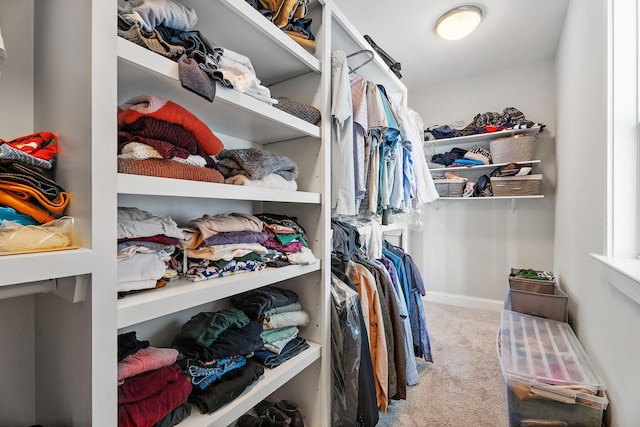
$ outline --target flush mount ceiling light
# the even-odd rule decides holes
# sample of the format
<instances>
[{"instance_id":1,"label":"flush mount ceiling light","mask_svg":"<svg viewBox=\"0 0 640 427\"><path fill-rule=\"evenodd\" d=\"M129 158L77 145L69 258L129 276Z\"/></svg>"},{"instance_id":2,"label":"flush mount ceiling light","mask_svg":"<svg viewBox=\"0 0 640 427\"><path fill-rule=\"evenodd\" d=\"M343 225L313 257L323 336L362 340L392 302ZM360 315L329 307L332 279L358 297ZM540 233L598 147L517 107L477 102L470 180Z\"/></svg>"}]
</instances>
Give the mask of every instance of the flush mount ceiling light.
<instances>
[{"instance_id":1,"label":"flush mount ceiling light","mask_svg":"<svg viewBox=\"0 0 640 427\"><path fill-rule=\"evenodd\" d=\"M473 32L480 22L482 17L482 11L479 7L471 5L465 5L451 9L438 18L435 25L436 31L439 36L448 40L456 40L464 37Z\"/></svg>"}]
</instances>

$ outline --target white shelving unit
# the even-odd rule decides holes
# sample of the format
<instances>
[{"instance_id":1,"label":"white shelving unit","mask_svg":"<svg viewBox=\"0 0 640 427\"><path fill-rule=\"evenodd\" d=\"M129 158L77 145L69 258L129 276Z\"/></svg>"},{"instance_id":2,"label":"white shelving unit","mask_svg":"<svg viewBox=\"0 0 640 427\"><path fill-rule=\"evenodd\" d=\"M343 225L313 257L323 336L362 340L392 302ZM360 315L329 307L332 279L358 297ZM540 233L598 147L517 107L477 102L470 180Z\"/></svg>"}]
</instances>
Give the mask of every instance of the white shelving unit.
<instances>
[{"instance_id":1,"label":"white shelving unit","mask_svg":"<svg viewBox=\"0 0 640 427\"><path fill-rule=\"evenodd\" d=\"M155 346L169 346L183 323L199 311L214 311L229 305L229 298L236 294L268 285L287 287L297 292L312 322L299 333L312 345L309 350L273 370L265 369L265 374L238 398L211 414L202 414L194 407L190 417L181 424L187 426L227 426L256 404L275 393L299 403L309 426L328 426L329 409L325 395L329 388L328 321L325 311L328 298L326 257L329 216L324 202L328 197L327 174L328 148L323 137L325 124L313 125L241 92L218 85L213 103L181 88L177 63L118 37L117 42L118 74L118 103L137 95L150 94L169 99L187 109L208 125L228 148L257 147L285 155L295 161L299 167L298 192L122 174L117 174L118 205L135 206L150 212L170 216L181 226L205 214L238 212L251 213L271 212L298 217L298 222L305 228L312 251L321 262L310 265L295 265L197 282L179 279L171 282L163 288L127 296L117 301L117 327L119 333L135 330L139 339L147 339ZM213 43L249 57L259 78L270 86L272 96L286 96L315 106L324 113L327 109L325 64L317 57L303 49L243 0L184 0L184 4L193 8L198 16L197 29ZM317 38L323 36L322 8L317 4L311 13ZM319 387L301 389L298 379L308 377Z\"/></svg>"},{"instance_id":2,"label":"white shelving unit","mask_svg":"<svg viewBox=\"0 0 640 427\"><path fill-rule=\"evenodd\" d=\"M526 135L538 134L542 130L540 126L534 126L530 128L518 129L509 129L501 131L450 138L431 140L424 142L426 156L430 159L437 152L444 152L454 147L469 147L473 145L479 145L488 148L490 141L500 138L508 137L519 134ZM432 175L443 174L446 172L458 172L460 176L475 179L482 175L488 174L497 168L507 165L509 163L493 163L488 165L460 166L451 166L431 169ZM545 197L541 195L517 196L468 197L441 197L434 202L434 205L438 210L443 201L465 201L488 200L511 200L511 211L515 210L515 202L519 199L539 199ZM535 167L539 165L541 161L537 159L515 163L519 165L525 165Z\"/></svg>"},{"instance_id":3,"label":"white shelving unit","mask_svg":"<svg viewBox=\"0 0 640 427\"><path fill-rule=\"evenodd\" d=\"M77 219L73 250L0 256L0 265L5 273L0 281L0 378L0 423L4 425L85 425L112 427L117 425L117 334L133 330L156 346L168 346L181 324L198 312L226 307L233 294L271 284L295 290L312 321L300 331L312 348L266 374L237 399L209 416L196 411L181 426L227 426L264 398L286 398L300 403L308 427L330 426L331 387L329 307L330 207L330 126L331 50L342 49L348 53L370 46L330 0L310 1L307 17L312 17L317 49L309 53L242 0L180 0L198 13L197 29L215 44L249 57L262 83L269 86L273 96L285 96L318 107L324 120L318 125L310 124L249 96L219 86L213 104L181 87L176 63L116 36L117 2L97 0L0 0L0 26L8 54L0 76L0 138L9 139L39 131L52 131L58 136L60 149L55 180L73 195L68 214ZM295 216L306 230L311 249L320 262L310 266L293 266L195 283L173 281L165 288L117 299L117 206L135 206L153 213L169 215L182 225L205 214L232 212L269 212ZM260 147L292 158L299 166L298 191L274 190L122 174L117 173L117 132L116 107L130 98L145 93L171 99L202 119L228 148ZM390 95L406 103L406 89L379 57L360 70L369 79L384 84Z\"/></svg>"},{"instance_id":4,"label":"white shelving unit","mask_svg":"<svg viewBox=\"0 0 640 427\"><path fill-rule=\"evenodd\" d=\"M116 343L116 296L113 291L116 275L115 226L116 202L114 146L116 91L115 37L110 37L116 11L116 2L64 0L54 2L35 0L14 1L0 0L0 27L7 52L7 59L1 63L0 88L0 138L10 139L41 131L50 131L57 135L59 149L54 180L72 195L66 214L75 218L73 249L47 252L0 256L0 265L4 272L0 281L0 376L3 380L0 389L0 424L9 426L42 425L116 425L116 369L111 369Z\"/></svg>"},{"instance_id":5,"label":"white shelving unit","mask_svg":"<svg viewBox=\"0 0 640 427\"><path fill-rule=\"evenodd\" d=\"M450 146L458 144L463 145L480 145L495 139L500 138L508 137L519 134L538 134L541 130L541 126L532 126L531 128L517 129L508 129L500 131L479 134L469 135L452 138L447 138L424 141L425 147L426 149L430 146L436 147L437 146Z\"/></svg>"}]
</instances>

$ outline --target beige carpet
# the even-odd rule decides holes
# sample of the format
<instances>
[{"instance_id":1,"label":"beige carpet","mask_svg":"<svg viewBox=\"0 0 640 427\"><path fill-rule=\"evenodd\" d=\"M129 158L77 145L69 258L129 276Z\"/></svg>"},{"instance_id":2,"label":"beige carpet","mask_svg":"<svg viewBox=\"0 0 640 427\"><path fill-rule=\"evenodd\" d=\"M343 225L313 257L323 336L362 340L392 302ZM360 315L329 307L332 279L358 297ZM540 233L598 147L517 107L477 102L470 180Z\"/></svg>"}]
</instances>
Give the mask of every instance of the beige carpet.
<instances>
[{"instance_id":1,"label":"beige carpet","mask_svg":"<svg viewBox=\"0 0 640 427\"><path fill-rule=\"evenodd\" d=\"M381 414L378 426L383 427L411 426L422 427L479 427L483 426L497 427L508 426L507 407L503 380L496 353L495 343L500 321L500 313L425 302L425 310L429 332L434 363L420 362L418 366L421 381L418 385L407 388L407 401L394 401L386 414Z\"/></svg>"}]
</instances>

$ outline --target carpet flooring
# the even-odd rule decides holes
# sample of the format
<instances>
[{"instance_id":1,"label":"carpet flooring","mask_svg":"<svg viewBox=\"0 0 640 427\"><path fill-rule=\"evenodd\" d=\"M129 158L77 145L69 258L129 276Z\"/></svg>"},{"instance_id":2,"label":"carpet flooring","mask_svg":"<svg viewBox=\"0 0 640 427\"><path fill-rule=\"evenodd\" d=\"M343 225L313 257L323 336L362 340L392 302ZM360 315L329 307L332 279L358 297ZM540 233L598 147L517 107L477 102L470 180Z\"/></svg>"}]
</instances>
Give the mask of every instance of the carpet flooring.
<instances>
[{"instance_id":1,"label":"carpet flooring","mask_svg":"<svg viewBox=\"0 0 640 427\"><path fill-rule=\"evenodd\" d=\"M496 337L500 324L500 313L429 302L424 303L434 363L419 362L420 384L408 388L406 401L393 401L386 414L381 414L378 427L414 426L419 427L497 427L508 426L508 418L504 384L496 352Z\"/></svg>"}]
</instances>

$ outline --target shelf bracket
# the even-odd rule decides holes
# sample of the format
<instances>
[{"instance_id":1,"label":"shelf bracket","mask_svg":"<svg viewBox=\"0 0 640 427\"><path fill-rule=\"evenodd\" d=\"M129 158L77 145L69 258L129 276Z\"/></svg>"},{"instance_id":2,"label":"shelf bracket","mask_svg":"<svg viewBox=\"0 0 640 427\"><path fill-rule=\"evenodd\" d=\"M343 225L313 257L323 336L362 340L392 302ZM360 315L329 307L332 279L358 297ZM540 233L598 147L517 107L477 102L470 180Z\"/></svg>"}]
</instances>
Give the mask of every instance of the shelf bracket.
<instances>
[{"instance_id":1,"label":"shelf bracket","mask_svg":"<svg viewBox=\"0 0 640 427\"><path fill-rule=\"evenodd\" d=\"M516 208L515 210L516 201L513 197L511 200L511 212L515 212Z\"/></svg>"},{"instance_id":2,"label":"shelf bracket","mask_svg":"<svg viewBox=\"0 0 640 427\"><path fill-rule=\"evenodd\" d=\"M55 294L73 303L82 302L86 300L87 289L90 282L91 275L86 274L76 276L59 278L54 280L56 284Z\"/></svg>"},{"instance_id":3,"label":"shelf bracket","mask_svg":"<svg viewBox=\"0 0 640 427\"><path fill-rule=\"evenodd\" d=\"M53 293L73 303L85 301L88 284L91 276L89 275L76 276L59 278L33 282L0 287L0 299L9 299L28 295L32 295L48 293Z\"/></svg>"}]
</instances>

